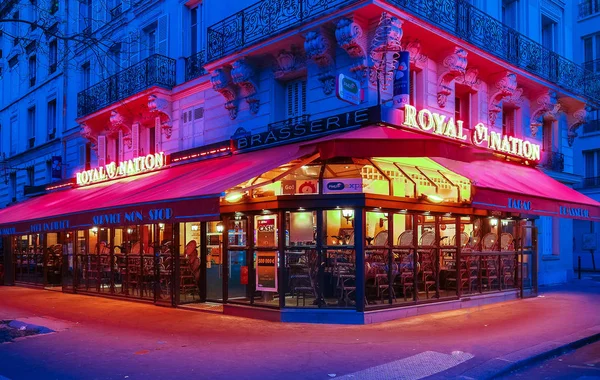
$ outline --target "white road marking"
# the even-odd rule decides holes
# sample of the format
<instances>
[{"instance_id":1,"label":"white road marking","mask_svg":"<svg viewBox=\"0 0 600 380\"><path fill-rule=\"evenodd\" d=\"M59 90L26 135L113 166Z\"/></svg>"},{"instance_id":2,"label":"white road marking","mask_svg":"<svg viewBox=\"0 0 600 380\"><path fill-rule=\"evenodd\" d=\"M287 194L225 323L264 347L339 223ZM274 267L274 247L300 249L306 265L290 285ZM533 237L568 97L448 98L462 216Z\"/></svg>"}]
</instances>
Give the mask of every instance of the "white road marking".
<instances>
[{"instance_id":1,"label":"white road marking","mask_svg":"<svg viewBox=\"0 0 600 380\"><path fill-rule=\"evenodd\" d=\"M387 380L415 380L420 379L442 372L458 365L474 357L472 354L456 351L451 354L447 354L430 351L426 351L416 355L377 366L371 367L364 370L349 374L340 377L341 379L364 380L374 380L378 379Z\"/></svg>"}]
</instances>

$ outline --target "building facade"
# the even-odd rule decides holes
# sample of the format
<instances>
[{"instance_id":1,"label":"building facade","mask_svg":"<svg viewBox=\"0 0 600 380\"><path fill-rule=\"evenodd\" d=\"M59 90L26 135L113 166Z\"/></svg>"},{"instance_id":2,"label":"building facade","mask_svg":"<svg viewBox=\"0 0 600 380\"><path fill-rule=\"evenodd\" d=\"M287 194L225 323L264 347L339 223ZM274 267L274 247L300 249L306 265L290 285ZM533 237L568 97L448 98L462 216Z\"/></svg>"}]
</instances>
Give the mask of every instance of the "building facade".
<instances>
[{"instance_id":1,"label":"building facade","mask_svg":"<svg viewBox=\"0 0 600 380\"><path fill-rule=\"evenodd\" d=\"M583 180L574 186L583 193L596 200L600 199L600 167L597 156L600 146L600 118L598 107L591 106L586 111L586 123L578 132L579 136L574 143L575 171ZM577 27L575 28L573 44L575 48L574 60L590 71L600 73L600 4L596 1L580 1L573 4L577 9ZM575 221L574 226L574 262L575 268L579 265L578 261L580 257L582 269L596 270L600 264L597 254L598 234L600 227L597 223Z\"/></svg>"},{"instance_id":2,"label":"building facade","mask_svg":"<svg viewBox=\"0 0 600 380\"><path fill-rule=\"evenodd\" d=\"M294 311L308 309L315 320L329 320L319 310L337 310L343 312L358 311L347 320L364 322L401 315L405 307L425 307L433 301L465 302L464 294L480 296L483 302L535 294L538 285L564 282L573 276L573 218L595 221L599 204L568 188L579 181L572 145L587 109L600 103L600 83L596 74L572 62L575 10L558 1L542 1L534 6L527 1L444 1L441 9L429 0L297 2L288 5L273 1L222 3L214 1L153 1L112 2L105 12L96 12L94 1L69 3L76 16L71 26L80 33L107 43L106 55L98 61L94 50L81 41L73 43L63 115L79 134L65 134L61 141L65 180L45 188L48 194L14 206L1 214L9 281L61 287L69 291L106 293L171 304L211 300L225 303L230 313L246 313L234 304L279 311L282 320L310 320ZM41 212L35 208L59 200L67 204L61 210ZM389 316L368 317L368 312L380 309Z\"/></svg>"}]
</instances>

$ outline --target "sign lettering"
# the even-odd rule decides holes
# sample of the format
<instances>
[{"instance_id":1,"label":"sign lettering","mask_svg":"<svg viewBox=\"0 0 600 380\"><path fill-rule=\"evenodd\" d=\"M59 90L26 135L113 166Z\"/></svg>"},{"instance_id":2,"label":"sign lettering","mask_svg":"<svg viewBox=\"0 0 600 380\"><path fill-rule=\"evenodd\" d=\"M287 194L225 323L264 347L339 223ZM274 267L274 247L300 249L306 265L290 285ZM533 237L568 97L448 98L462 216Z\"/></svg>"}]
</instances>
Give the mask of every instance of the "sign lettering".
<instances>
[{"instance_id":1,"label":"sign lettering","mask_svg":"<svg viewBox=\"0 0 600 380\"><path fill-rule=\"evenodd\" d=\"M572 207L561 206L560 205L559 210L560 215L570 216L583 217L589 217L589 210L584 208Z\"/></svg>"},{"instance_id":2,"label":"sign lettering","mask_svg":"<svg viewBox=\"0 0 600 380\"><path fill-rule=\"evenodd\" d=\"M343 74L339 74L338 78L336 91L337 97L341 100L357 105L361 103L362 99L362 90L360 86L360 82L347 76Z\"/></svg>"},{"instance_id":3,"label":"sign lettering","mask_svg":"<svg viewBox=\"0 0 600 380\"><path fill-rule=\"evenodd\" d=\"M120 163L118 165L114 162L104 166L76 173L76 181L79 186L82 186L118 178L125 177L152 171L162 168L166 165L165 154L161 151L160 153L152 154L127 160Z\"/></svg>"},{"instance_id":4,"label":"sign lettering","mask_svg":"<svg viewBox=\"0 0 600 380\"><path fill-rule=\"evenodd\" d=\"M511 208L521 210L531 210L531 202L529 201L524 201L519 199L509 198L508 199L508 207Z\"/></svg>"},{"instance_id":5,"label":"sign lettering","mask_svg":"<svg viewBox=\"0 0 600 380\"><path fill-rule=\"evenodd\" d=\"M48 222L32 224L30 226L30 232L35 233L65 229L69 228L69 220L61 220L59 221Z\"/></svg>"},{"instance_id":6,"label":"sign lettering","mask_svg":"<svg viewBox=\"0 0 600 380\"><path fill-rule=\"evenodd\" d=\"M96 215L92 216L92 222L94 226L109 225L135 224L139 222L152 221L163 221L170 220L174 215L172 208L159 208L155 209L150 209L145 216L141 211L117 212Z\"/></svg>"}]
</instances>

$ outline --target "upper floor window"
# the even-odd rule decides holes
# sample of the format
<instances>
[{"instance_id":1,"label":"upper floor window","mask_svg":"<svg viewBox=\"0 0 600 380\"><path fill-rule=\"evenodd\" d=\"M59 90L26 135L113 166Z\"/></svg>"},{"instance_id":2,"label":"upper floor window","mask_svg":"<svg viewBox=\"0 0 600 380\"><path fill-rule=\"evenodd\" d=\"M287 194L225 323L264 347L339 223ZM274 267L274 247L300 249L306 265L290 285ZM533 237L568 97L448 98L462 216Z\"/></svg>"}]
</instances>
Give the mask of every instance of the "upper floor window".
<instances>
[{"instance_id":1,"label":"upper floor window","mask_svg":"<svg viewBox=\"0 0 600 380\"><path fill-rule=\"evenodd\" d=\"M82 89L86 89L90 87L91 83L91 71L90 64L91 63L87 62L82 65L81 69L82 73Z\"/></svg>"},{"instance_id":2,"label":"upper floor window","mask_svg":"<svg viewBox=\"0 0 600 380\"><path fill-rule=\"evenodd\" d=\"M600 72L600 33L589 36L583 37L584 55L584 65L586 70L597 72Z\"/></svg>"},{"instance_id":3,"label":"upper floor window","mask_svg":"<svg viewBox=\"0 0 600 380\"><path fill-rule=\"evenodd\" d=\"M463 121L463 127L468 128L470 127L471 98L471 95L469 87L456 83L455 88L455 112L454 119L455 121L459 120Z\"/></svg>"},{"instance_id":4,"label":"upper floor window","mask_svg":"<svg viewBox=\"0 0 600 380\"><path fill-rule=\"evenodd\" d=\"M115 43L109 50L107 56L108 61L107 63L107 67L109 71L109 75L115 74L116 72L120 71L121 67L122 52L121 43Z\"/></svg>"},{"instance_id":5,"label":"upper floor window","mask_svg":"<svg viewBox=\"0 0 600 380\"><path fill-rule=\"evenodd\" d=\"M13 37L13 46L16 46L19 42L19 22L16 21L12 23L11 28L11 33ZM13 13L13 20L19 20L20 16L18 11L17 11Z\"/></svg>"},{"instance_id":6,"label":"upper floor window","mask_svg":"<svg viewBox=\"0 0 600 380\"><path fill-rule=\"evenodd\" d=\"M31 6L31 20L32 24L30 26L31 30L35 30L37 28L38 12L38 7L37 0L30 0Z\"/></svg>"},{"instance_id":7,"label":"upper floor window","mask_svg":"<svg viewBox=\"0 0 600 380\"><path fill-rule=\"evenodd\" d=\"M514 108L504 105L503 104L502 111L502 124L503 134L510 136L515 136L515 125L516 111Z\"/></svg>"},{"instance_id":8,"label":"upper floor window","mask_svg":"<svg viewBox=\"0 0 600 380\"><path fill-rule=\"evenodd\" d=\"M36 57L37 56L33 55L29 57L29 66L28 64L29 72L29 81L30 86L34 86L36 82Z\"/></svg>"},{"instance_id":9,"label":"upper floor window","mask_svg":"<svg viewBox=\"0 0 600 380\"><path fill-rule=\"evenodd\" d=\"M579 19L589 16L593 14L600 13L600 0L579 0L578 9L579 7Z\"/></svg>"},{"instance_id":10,"label":"upper floor window","mask_svg":"<svg viewBox=\"0 0 600 380\"><path fill-rule=\"evenodd\" d=\"M27 114L27 130L28 144L28 148L30 148L34 147L35 143L35 139L36 125L35 121L36 117L36 112L35 107L32 107L28 109Z\"/></svg>"},{"instance_id":11,"label":"upper floor window","mask_svg":"<svg viewBox=\"0 0 600 380\"><path fill-rule=\"evenodd\" d=\"M541 15L542 33L542 45L546 48L552 51L558 51L558 23L545 15Z\"/></svg>"},{"instance_id":12,"label":"upper floor window","mask_svg":"<svg viewBox=\"0 0 600 380\"><path fill-rule=\"evenodd\" d=\"M191 107L184 110L181 118L182 132L181 134L182 138L182 145L183 149L188 149L195 146L199 146L203 144L204 128L204 105L193 107Z\"/></svg>"},{"instance_id":13,"label":"upper floor window","mask_svg":"<svg viewBox=\"0 0 600 380\"><path fill-rule=\"evenodd\" d=\"M517 12L518 0L502 0L502 22L506 25L514 29L517 29Z\"/></svg>"},{"instance_id":14,"label":"upper floor window","mask_svg":"<svg viewBox=\"0 0 600 380\"><path fill-rule=\"evenodd\" d=\"M596 110L591 111L589 116L588 117L588 122L584 125L583 126L583 132L585 133L589 133L600 132L600 110L596 109Z\"/></svg>"},{"instance_id":15,"label":"upper floor window","mask_svg":"<svg viewBox=\"0 0 600 380\"><path fill-rule=\"evenodd\" d=\"M50 0L50 4L49 11L50 14L54 14L58 11L59 7L59 0Z\"/></svg>"},{"instance_id":16,"label":"upper floor window","mask_svg":"<svg viewBox=\"0 0 600 380\"><path fill-rule=\"evenodd\" d=\"M58 40L54 39L49 43L49 73L51 74L55 72L57 67L58 51L58 46L57 41Z\"/></svg>"},{"instance_id":17,"label":"upper floor window","mask_svg":"<svg viewBox=\"0 0 600 380\"><path fill-rule=\"evenodd\" d=\"M551 120L543 120L542 131L542 140L543 150L546 152L550 152L554 151L554 141L553 130L554 122Z\"/></svg>"},{"instance_id":18,"label":"upper floor window","mask_svg":"<svg viewBox=\"0 0 600 380\"><path fill-rule=\"evenodd\" d=\"M148 27L144 31L144 41L145 47L144 51L146 52L146 57L150 56L157 53L157 27L155 23Z\"/></svg>"},{"instance_id":19,"label":"upper floor window","mask_svg":"<svg viewBox=\"0 0 600 380\"><path fill-rule=\"evenodd\" d=\"M10 136L9 140L10 145L9 150L11 156L17 153L17 147L18 141L17 143L18 133L18 120L17 116L12 116L10 122L10 126L9 130Z\"/></svg>"},{"instance_id":20,"label":"upper floor window","mask_svg":"<svg viewBox=\"0 0 600 380\"><path fill-rule=\"evenodd\" d=\"M585 178L593 178L600 177L600 150L596 149L597 150L583 151L584 158L585 174Z\"/></svg>"},{"instance_id":21,"label":"upper floor window","mask_svg":"<svg viewBox=\"0 0 600 380\"><path fill-rule=\"evenodd\" d=\"M301 116L306 114L306 107L307 105L306 94L307 88L306 90L307 83L305 79L291 82L286 85L286 118L291 118Z\"/></svg>"},{"instance_id":22,"label":"upper floor window","mask_svg":"<svg viewBox=\"0 0 600 380\"><path fill-rule=\"evenodd\" d=\"M27 182L28 186L34 186L35 182L35 172L34 167L29 167L26 169L27 173Z\"/></svg>"},{"instance_id":23,"label":"upper floor window","mask_svg":"<svg viewBox=\"0 0 600 380\"><path fill-rule=\"evenodd\" d=\"M12 172L9 177L10 187L10 194L11 202L16 202L17 198L17 183L16 172Z\"/></svg>"},{"instance_id":24,"label":"upper floor window","mask_svg":"<svg viewBox=\"0 0 600 380\"><path fill-rule=\"evenodd\" d=\"M57 120L56 107L57 109L56 99L55 99L48 102L47 107L47 116L48 136L48 140L53 140L56 136L56 130Z\"/></svg>"}]
</instances>

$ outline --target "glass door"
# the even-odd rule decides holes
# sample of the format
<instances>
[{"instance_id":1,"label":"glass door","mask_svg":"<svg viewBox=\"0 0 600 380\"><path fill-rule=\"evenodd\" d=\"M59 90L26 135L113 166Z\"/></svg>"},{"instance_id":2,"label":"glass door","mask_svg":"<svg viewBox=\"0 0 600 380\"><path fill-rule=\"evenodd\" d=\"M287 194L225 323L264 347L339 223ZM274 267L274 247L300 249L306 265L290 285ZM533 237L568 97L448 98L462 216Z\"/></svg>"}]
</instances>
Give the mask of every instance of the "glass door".
<instances>
[{"instance_id":1,"label":"glass door","mask_svg":"<svg viewBox=\"0 0 600 380\"><path fill-rule=\"evenodd\" d=\"M71 231L66 233L60 233L62 241L62 283L63 291L68 292L74 292L74 276L75 270L74 266L75 262L74 257L74 233L75 232Z\"/></svg>"},{"instance_id":2,"label":"glass door","mask_svg":"<svg viewBox=\"0 0 600 380\"><path fill-rule=\"evenodd\" d=\"M206 222L206 242L207 246L206 259L206 299L212 301L222 301L223 295L223 259L222 238L223 226L221 222Z\"/></svg>"},{"instance_id":3,"label":"glass door","mask_svg":"<svg viewBox=\"0 0 600 380\"><path fill-rule=\"evenodd\" d=\"M531 221L523 220L521 223L521 231L519 242L519 271L518 276L520 280L521 290L521 296L526 297L537 296L537 264L537 229Z\"/></svg>"}]
</instances>

